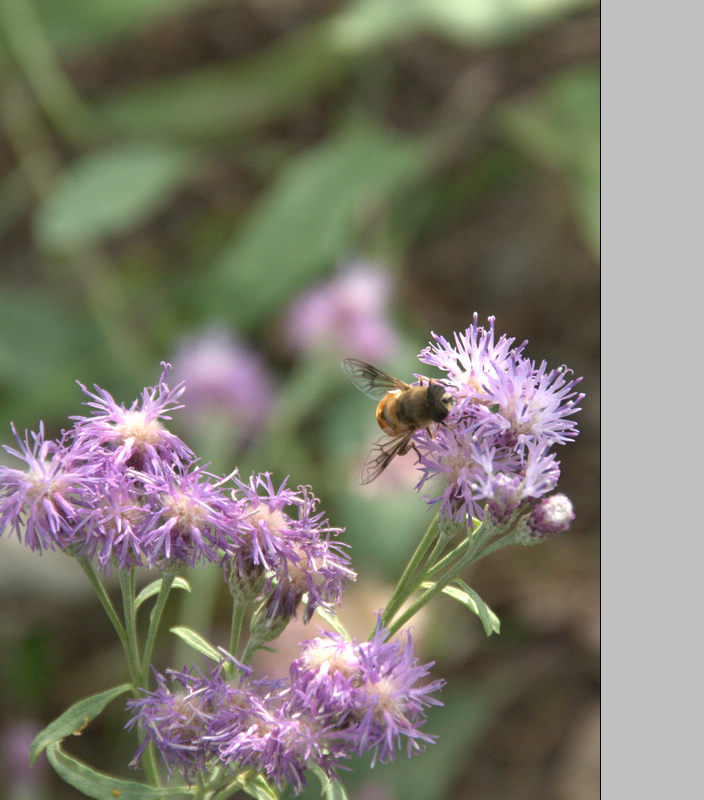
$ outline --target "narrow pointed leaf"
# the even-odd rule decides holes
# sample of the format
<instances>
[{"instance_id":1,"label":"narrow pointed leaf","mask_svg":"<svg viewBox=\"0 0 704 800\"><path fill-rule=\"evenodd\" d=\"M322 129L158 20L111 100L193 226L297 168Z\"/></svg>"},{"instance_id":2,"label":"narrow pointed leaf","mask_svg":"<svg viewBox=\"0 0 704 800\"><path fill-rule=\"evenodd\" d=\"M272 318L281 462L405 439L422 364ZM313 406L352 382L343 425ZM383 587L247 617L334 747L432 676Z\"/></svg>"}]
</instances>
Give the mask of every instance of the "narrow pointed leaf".
<instances>
[{"instance_id":1,"label":"narrow pointed leaf","mask_svg":"<svg viewBox=\"0 0 704 800\"><path fill-rule=\"evenodd\" d=\"M222 661L223 655L211 644L199 634L195 631L185 626L175 626L170 629L171 632L180 638L196 651L204 655L208 658L216 662Z\"/></svg>"},{"instance_id":2,"label":"narrow pointed leaf","mask_svg":"<svg viewBox=\"0 0 704 800\"><path fill-rule=\"evenodd\" d=\"M441 589L443 593L461 603L479 617L485 630L487 636L500 633L500 621L498 617L474 590L465 583L459 579L455 579L454 585L449 585ZM422 584L423 588L431 588L434 584L430 582Z\"/></svg>"},{"instance_id":3,"label":"narrow pointed leaf","mask_svg":"<svg viewBox=\"0 0 704 800\"><path fill-rule=\"evenodd\" d=\"M348 641L351 641L351 637L337 615L324 609L318 605L314 611L336 632L342 636Z\"/></svg>"},{"instance_id":4,"label":"narrow pointed leaf","mask_svg":"<svg viewBox=\"0 0 704 800\"><path fill-rule=\"evenodd\" d=\"M289 160L252 207L212 267L212 275L202 282L202 304L212 313L222 312L237 318L240 328L245 329L264 317L275 313L320 274L329 271L341 254L353 248L366 220L374 219L390 200L422 173L429 161L429 153L420 140L404 137L366 121L355 121L336 135Z\"/></svg>"},{"instance_id":5,"label":"narrow pointed leaf","mask_svg":"<svg viewBox=\"0 0 704 800\"><path fill-rule=\"evenodd\" d=\"M242 791L258 800L279 800L280 796L279 792L267 782L263 776L258 775L251 780L242 785Z\"/></svg>"},{"instance_id":6,"label":"narrow pointed leaf","mask_svg":"<svg viewBox=\"0 0 704 800\"><path fill-rule=\"evenodd\" d=\"M138 782L123 780L97 770L67 754L60 747L57 742L47 748L48 759L55 771L67 783L82 792L85 796L99 800L156 800L162 798L173 798L184 799L192 795L186 787L154 788Z\"/></svg>"},{"instance_id":7,"label":"narrow pointed leaf","mask_svg":"<svg viewBox=\"0 0 704 800\"><path fill-rule=\"evenodd\" d=\"M321 796L327 800L349 800L348 795L342 783L327 776L320 767L314 766L311 768L319 780L321 785Z\"/></svg>"},{"instance_id":8,"label":"narrow pointed leaf","mask_svg":"<svg viewBox=\"0 0 704 800\"><path fill-rule=\"evenodd\" d=\"M158 594L161 588L162 583L162 579L159 579L149 584L140 591L135 600L135 609L139 608L147 599ZM181 577L176 577L172 584L172 588L179 588L191 592L191 588L189 582L185 579Z\"/></svg>"},{"instance_id":9,"label":"narrow pointed leaf","mask_svg":"<svg viewBox=\"0 0 704 800\"><path fill-rule=\"evenodd\" d=\"M126 683L83 699L75 703L39 733L32 742L30 749L30 763L34 763L39 754L47 747L70 735L79 733L88 723L99 715L108 703L122 694L131 691L133 687L130 683Z\"/></svg>"}]
</instances>

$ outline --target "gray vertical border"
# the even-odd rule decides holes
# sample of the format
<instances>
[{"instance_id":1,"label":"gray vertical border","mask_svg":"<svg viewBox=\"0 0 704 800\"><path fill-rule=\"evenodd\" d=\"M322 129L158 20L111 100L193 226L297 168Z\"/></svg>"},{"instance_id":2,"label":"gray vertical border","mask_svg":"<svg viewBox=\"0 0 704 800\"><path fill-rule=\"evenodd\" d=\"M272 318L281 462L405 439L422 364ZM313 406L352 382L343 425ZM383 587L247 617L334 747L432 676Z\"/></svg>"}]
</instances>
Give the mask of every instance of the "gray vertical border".
<instances>
[{"instance_id":1,"label":"gray vertical border","mask_svg":"<svg viewBox=\"0 0 704 800\"><path fill-rule=\"evenodd\" d=\"M704 588L703 525L695 503L704 493L704 468L702 464L702 377L704 182L701 153L704 146L704 25L699 5L681 3L606 3L602 9L602 524L602 627L603 635L602 798L681 798L702 796L704 779L702 748Z\"/></svg>"}]
</instances>

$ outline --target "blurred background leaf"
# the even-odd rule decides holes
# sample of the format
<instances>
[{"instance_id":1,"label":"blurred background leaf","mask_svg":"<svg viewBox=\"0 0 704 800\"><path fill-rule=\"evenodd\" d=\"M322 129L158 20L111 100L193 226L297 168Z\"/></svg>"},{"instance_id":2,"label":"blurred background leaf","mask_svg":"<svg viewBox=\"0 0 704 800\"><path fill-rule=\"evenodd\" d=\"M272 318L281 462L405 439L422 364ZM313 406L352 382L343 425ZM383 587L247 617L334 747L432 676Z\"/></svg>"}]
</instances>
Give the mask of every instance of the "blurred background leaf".
<instances>
[{"instance_id":1,"label":"blurred background leaf","mask_svg":"<svg viewBox=\"0 0 704 800\"><path fill-rule=\"evenodd\" d=\"M37 211L35 218L35 233L38 243L50 250L69 251L103 238L125 233L147 221L151 215L172 200L176 191L190 176L193 170L194 160L186 151L161 145L135 144L93 152L75 161L58 175L56 183Z\"/></svg>"},{"instance_id":2,"label":"blurred background leaf","mask_svg":"<svg viewBox=\"0 0 704 800\"><path fill-rule=\"evenodd\" d=\"M563 174L568 179L573 197L573 205L585 238L597 257L600 249L600 71L590 66L566 71L549 81L531 96L510 101L497 110L500 123L507 137L546 167Z\"/></svg>"},{"instance_id":3,"label":"blurred background leaf","mask_svg":"<svg viewBox=\"0 0 704 800\"><path fill-rule=\"evenodd\" d=\"M214 0L122 0L118 2L111 0L62 0L61 4L48 0L36 0L34 5L49 35L59 50L74 52L107 44L122 35L138 32L162 18L201 7L218 5Z\"/></svg>"},{"instance_id":4,"label":"blurred background leaf","mask_svg":"<svg viewBox=\"0 0 704 800\"><path fill-rule=\"evenodd\" d=\"M240 225L234 242L226 248L216 263L213 282L204 284L208 310L233 313L243 328L278 311L286 299L323 271L342 254L354 251L365 216L380 208L391 193L409 183L428 162L420 145L389 133L370 124L356 123L322 144L290 160L283 172L272 181L268 190Z\"/></svg>"}]
</instances>

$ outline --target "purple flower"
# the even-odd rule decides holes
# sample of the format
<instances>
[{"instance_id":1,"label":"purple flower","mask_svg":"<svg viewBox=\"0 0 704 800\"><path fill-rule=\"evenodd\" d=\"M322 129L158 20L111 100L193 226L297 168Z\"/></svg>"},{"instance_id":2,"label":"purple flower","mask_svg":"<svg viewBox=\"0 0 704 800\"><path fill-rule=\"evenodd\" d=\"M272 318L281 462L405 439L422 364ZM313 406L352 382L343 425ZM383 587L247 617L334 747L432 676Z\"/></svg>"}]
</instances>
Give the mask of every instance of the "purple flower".
<instances>
[{"instance_id":1,"label":"purple flower","mask_svg":"<svg viewBox=\"0 0 704 800\"><path fill-rule=\"evenodd\" d=\"M488 330L478 325L478 314L474 312L472 325L463 332L454 334L455 346L451 345L443 336L432 333L434 341L421 351L418 358L421 362L436 367L445 372L458 401L476 398L482 401L486 401L488 380L501 374L515 358L519 357L527 342L525 341L517 347L512 348L515 338L507 338L504 333L496 343L494 330L495 316L488 317L489 326Z\"/></svg>"},{"instance_id":2,"label":"purple flower","mask_svg":"<svg viewBox=\"0 0 704 800\"><path fill-rule=\"evenodd\" d=\"M37 798L50 796L48 765L45 759L39 759L35 764L30 764L30 746L43 727L34 720L26 719L19 719L6 725L0 732L0 767L9 800L20 800L20 798Z\"/></svg>"},{"instance_id":3,"label":"purple flower","mask_svg":"<svg viewBox=\"0 0 704 800\"><path fill-rule=\"evenodd\" d=\"M153 387L147 387L128 409L118 404L107 391L95 386L95 392L90 392L86 387L79 383L83 392L91 399L85 404L95 409L91 416L76 416L74 428L75 446L81 449L86 456L101 456L112 461L117 465L132 467L145 472L158 472L166 464L176 466L192 461L193 453L182 441L162 424L162 420L170 419L170 411L183 407L178 402L185 388L182 383L172 389L168 387L167 378L170 365L162 362L163 369L159 383Z\"/></svg>"},{"instance_id":4,"label":"purple flower","mask_svg":"<svg viewBox=\"0 0 704 800\"><path fill-rule=\"evenodd\" d=\"M212 426L214 417L232 431L232 436L245 440L268 420L273 400L273 380L262 358L235 338L230 332L223 328L214 327L182 339L174 358L174 374L184 381L186 387L183 398L186 403L183 418L191 428L200 429L205 425Z\"/></svg>"},{"instance_id":5,"label":"purple flower","mask_svg":"<svg viewBox=\"0 0 704 800\"><path fill-rule=\"evenodd\" d=\"M374 362L387 360L397 348L397 337L389 321L387 309L391 290L391 280L388 272L374 264L363 261L355 261L343 268L327 282L314 288L294 301L284 323L286 340L293 351L308 352L327 348L339 352L354 352L357 356Z\"/></svg>"},{"instance_id":6,"label":"purple flower","mask_svg":"<svg viewBox=\"0 0 704 800\"><path fill-rule=\"evenodd\" d=\"M127 703L128 709L133 715L126 727L139 727L145 737L130 765L137 766L148 742L152 741L170 773L182 770L187 780L193 781L199 772L206 772L216 765L226 765L238 771L250 768L266 776L280 787L288 782L297 794L305 784L304 772L312 763L321 766L329 775L333 775L337 749L327 741L324 725L315 717L292 708L290 689L286 682L265 680L251 681L242 676L235 681L228 681L223 674L224 661L205 675L195 668L181 672L168 670L170 686L164 676L156 673L157 689ZM241 670L245 669L231 659Z\"/></svg>"},{"instance_id":7,"label":"purple flower","mask_svg":"<svg viewBox=\"0 0 704 800\"><path fill-rule=\"evenodd\" d=\"M12 430L18 445L18 449L5 446L7 452L27 465L25 470L0 465L0 534L9 527L29 548L40 552L46 549L63 549L70 544L80 513L86 504L86 497L94 482L90 465L78 460L63 443L46 440L43 425L39 424L39 432L26 433L21 440L13 425Z\"/></svg>"},{"instance_id":8,"label":"purple flower","mask_svg":"<svg viewBox=\"0 0 704 800\"><path fill-rule=\"evenodd\" d=\"M581 410L576 404L584 397L573 390L581 379L570 379L571 372L564 367L548 372L546 362L542 362L538 368L529 360L522 359L507 363L505 370L487 380L488 405L482 410L479 421L479 431L483 434L495 434L519 443L533 442L566 444L577 436L577 422L566 418Z\"/></svg>"},{"instance_id":9,"label":"purple flower","mask_svg":"<svg viewBox=\"0 0 704 800\"><path fill-rule=\"evenodd\" d=\"M472 325L464 333L455 333L454 345L433 333L434 341L418 355L422 362L440 368L447 376L443 381L457 402L444 424L430 434L423 430L414 436L421 475L416 488L420 489L427 483L436 489L427 497L429 504L439 503L442 515L459 522L473 517L483 518L485 506L491 513L495 522L505 522L525 501L537 499L555 488L559 476L559 463L549 449L555 444L565 444L577 436L577 425L570 417L580 410L578 404L584 396L575 390L580 380L564 368L549 370L545 361L538 366L522 355L526 342L514 347L514 340L503 335L497 341L491 316L488 329L480 326L475 312Z\"/></svg>"},{"instance_id":10,"label":"purple flower","mask_svg":"<svg viewBox=\"0 0 704 800\"><path fill-rule=\"evenodd\" d=\"M356 644L350 643L338 634L328 633L303 644L301 657L291 665L291 684L299 705L329 722L328 736L360 755L366 752L372 752L372 763L390 761L405 740L408 756L421 749L422 743L435 741L433 737L419 730L425 721L425 707L442 703L431 695L445 685L443 680L421 683L428 675L432 663L420 665L414 656L412 638L409 632L405 640L384 641L388 632L379 624L371 641Z\"/></svg>"},{"instance_id":11,"label":"purple flower","mask_svg":"<svg viewBox=\"0 0 704 800\"><path fill-rule=\"evenodd\" d=\"M154 671L157 687L154 691L141 690L145 696L127 701L127 708L132 715L125 728L141 728L144 738L131 763L133 767L137 767L148 743L153 742L170 775L175 771L182 771L187 780L194 780L198 773L206 770L209 764L218 754L218 746L210 737L221 728L223 713L238 712L248 706L247 691L230 683L222 675L226 663L232 663L241 670L246 669L230 656L206 675L195 667L182 672L169 670L170 688L164 675Z\"/></svg>"},{"instance_id":12,"label":"purple flower","mask_svg":"<svg viewBox=\"0 0 704 800\"><path fill-rule=\"evenodd\" d=\"M123 568L143 565L143 539L147 510L141 503L142 482L124 469L118 469L113 463L98 460L98 477L85 494L85 505L78 513L72 542L78 555L97 561L100 568L105 572L110 571L114 565ZM87 462L89 466L97 467Z\"/></svg>"},{"instance_id":13,"label":"purple flower","mask_svg":"<svg viewBox=\"0 0 704 800\"><path fill-rule=\"evenodd\" d=\"M133 716L126 727L138 726L145 737L131 765L136 766L148 742L153 742L170 772L181 770L190 782L199 773L224 765L239 772L248 768L263 775L281 788L288 783L296 795L306 783L306 771L313 766L319 767L332 778L345 760L354 754L372 753L372 761L392 759L404 740L409 755L435 739L420 730L425 720L425 707L441 703L431 695L445 683L440 680L424 683L432 664L420 665L413 654L412 640L385 642L386 632L380 625L372 641L353 643L332 632L303 643L300 657L291 664L289 680L250 680L245 668L230 658L242 673L236 681L226 680L222 663L205 675L194 668L183 672L169 671L169 680L156 672L157 688L126 704Z\"/></svg>"},{"instance_id":14,"label":"purple flower","mask_svg":"<svg viewBox=\"0 0 704 800\"><path fill-rule=\"evenodd\" d=\"M220 760L240 770L249 767L266 776L281 788L288 783L297 795L306 784L305 773L309 766L318 765L330 776L335 775L335 761L343 756L328 738L329 731L324 718L304 712L292 705L290 688L286 682L265 680L250 683L245 703L222 714L211 740L218 745L218 756Z\"/></svg>"},{"instance_id":15,"label":"purple flower","mask_svg":"<svg viewBox=\"0 0 704 800\"><path fill-rule=\"evenodd\" d=\"M239 508L238 533L243 544L231 553L231 585L239 577L247 583L256 575L265 574L268 617L292 617L306 592L307 601L303 617L308 622L318 604L328 607L339 602L343 587L357 576L350 567L344 544L331 541L331 536L341 533L343 529L331 527L323 513L317 512L318 500L308 486L299 486L296 491L286 488L286 480L275 490L269 473L252 476L247 484L235 478Z\"/></svg>"},{"instance_id":16,"label":"purple flower","mask_svg":"<svg viewBox=\"0 0 704 800\"><path fill-rule=\"evenodd\" d=\"M172 564L185 564L192 566L205 561L219 563L222 559L222 551L231 551L239 546L236 530L238 506L223 489L220 481L196 465L183 472L174 471L155 474L131 472L134 479L139 481L145 518L140 540L140 546L148 566Z\"/></svg>"}]
</instances>

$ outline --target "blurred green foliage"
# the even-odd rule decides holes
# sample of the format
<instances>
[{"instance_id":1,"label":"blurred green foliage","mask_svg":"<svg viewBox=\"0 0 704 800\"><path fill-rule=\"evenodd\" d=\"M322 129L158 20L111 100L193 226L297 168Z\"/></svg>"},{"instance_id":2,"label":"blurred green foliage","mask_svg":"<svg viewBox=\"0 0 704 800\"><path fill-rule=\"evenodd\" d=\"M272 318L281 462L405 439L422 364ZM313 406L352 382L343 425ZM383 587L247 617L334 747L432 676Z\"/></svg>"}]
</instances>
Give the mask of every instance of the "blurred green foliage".
<instances>
[{"instance_id":1,"label":"blurred green foliage","mask_svg":"<svg viewBox=\"0 0 704 800\"><path fill-rule=\"evenodd\" d=\"M429 518L424 503L406 487L361 493L354 481L360 460L375 431L372 403L348 385L336 362L353 353L325 350L299 358L288 350L282 319L293 297L331 274L338 263L357 256L385 264L397 284L391 314L401 339L397 355L385 368L409 376L431 326L443 334L469 323L472 311L498 314L500 329L524 337L503 323L500 296L481 287L535 283L540 298L526 297L525 307L546 310L533 251L517 236L519 257L509 250L530 213L510 203L529 186L527 205L538 208L547 196L545 226L567 215L590 265L599 254L599 125L598 4L590 0L310 0L231 0L0 0L0 421L10 442L9 421L34 429L42 418L54 435L81 407L75 380L103 386L126 404L157 379L160 361L172 359L180 335L219 320L264 356L277 381L277 399L267 427L245 447L218 434L190 443L214 469L273 470L277 479L313 485L334 525L346 526L356 571L392 581ZM450 797L481 732L510 698L511 673L502 683L458 680L427 725L441 740L424 757L374 771L389 797ZM571 296L562 281L575 282L573 306L590 305L577 263L549 274L557 297ZM484 236L507 271L493 276L468 270ZM26 656L24 638L7 642L1 673L16 675ZM47 720L57 713L46 676L33 712ZM423 249L440 242L450 267L424 267ZM529 243L547 240L541 222ZM452 659L459 635L441 653ZM216 596L201 602L217 614ZM352 781L368 781L363 770Z\"/></svg>"}]
</instances>

